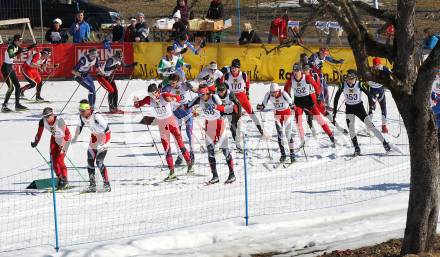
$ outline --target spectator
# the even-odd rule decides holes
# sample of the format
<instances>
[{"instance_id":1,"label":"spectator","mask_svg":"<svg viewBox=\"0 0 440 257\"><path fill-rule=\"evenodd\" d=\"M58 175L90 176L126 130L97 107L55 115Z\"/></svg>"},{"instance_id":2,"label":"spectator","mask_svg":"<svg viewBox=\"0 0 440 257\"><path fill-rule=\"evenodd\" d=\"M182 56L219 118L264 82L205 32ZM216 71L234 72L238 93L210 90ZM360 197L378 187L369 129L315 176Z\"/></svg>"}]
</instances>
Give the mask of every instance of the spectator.
<instances>
[{"instance_id":1,"label":"spectator","mask_svg":"<svg viewBox=\"0 0 440 257\"><path fill-rule=\"evenodd\" d=\"M272 43L272 37L274 36L278 37L279 43L282 44L288 37L288 23L289 19L287 14L284 14L282 18L281 17L277 17L276 19L272 21L269 34L268 43Z\"/></svg>"},{"instance_id":2,"label":"spectator","mask_svg":"<svg viewBox=\"0 0 440 257\"><path fill-rule=\"evenodd\" d=\"M223 3L219 0L212 0L209 7L206 17L207 19L216 20L220 20L224 19L224 8ZM207 35L208 42L211 42L220 43L221 33L222 32L217 32L211 33L213 32L208 32Z\"/></svg>"},{"instance_id":3,"label":"spectator","mask_svg":"<svg viewBox=\"0 0 440 257\"><path fill-rule=\"evenodd\" d=\"M181 19L180 11L178 10L173 16L175 23L173 24L171 36L171 40L175 40L176 39L181 35L187 35L187 27L183 22Z\"/></svg>"},{"instance_id":4,"label":"spectator","mask_svg":"<svg viewBox=\"0 0 440 257\"><path fill-rule=\"evenodd\" d=\"M122 42L123 40L124 32L124 28L121 24L121 22L120 17L116 17L116 21L115 19L116 24L113 25L112 30L112 42Z\"/></svg>"},{"instance_id":5,"label":"spectator","mask_svg":"<svg viewBox=\"0 0 440 257\"><path fill-rule=\"evenodd\" d=\"M145 17L143 13L138 13L137 17L137 23L135 26L136 30L136 34L135 41L138 42L148 42L149 29L148 25L145 21Z\"/></svg>"},{"instance_id":6,"label":"spectator","mask_svg":"<svg viewBox=\"0 0 440 257\"><path fill-rule=\"evenodd\" d=\"M250 23L244 23L243 30L240 37L239 42L240 45L254 43L262 43L261 39L260 38L256 33L256 32L252 27Z\"/></svg>"},{"instance_id":7,"label":"spectator","mask_svg":"<svg viewBox=\"0 0 440 257\"><path fill-rule=\"evenodd\" d=\"M79 43L88 42L90 37L90 25L85 21L84 20L84 11L81 10L77 12L76 17L76 21L71 25L69 33L73 36L73 43Z\"/></svg>"},{"instance_id":8,"label":"spectator","mask_svg":"<svg viewBox=\"0 0 440 257\"><path fill-rule=\"evenodd\" d=\"M45 37L46 41L47 41L53 44L64 43L66 43L68 40L68 35L66 31L67 30L61 29L62 21L61 19L57 18L53 20L53 25L46 33Z\"/></svg>"},{"instance_id":9,"label":"spectator","mask_svg":"<svg viewBox=\"0 0 440 257\"><path fill-rule=\"evenodd\" d=\"M135 42L136 34L136 27L137 21L135 17L130 17L130 24L126 29L124 39L125 42Z\"/></svg>"},{"instance_id":10,"label":"spectator","mask_svg":"<svg viewBox=\"0 0 440 257\"><path fill-rule=\"evenodd\" d=\"M182 22L186 25L188 25L189 9L187 4L187 0L177 0L177 4L172 13L174 15L179 9L180 13Z\"/></svg>"},{"instance_id":11,"label":"spectator","mask_svg":"<svg viewBox=\"0 0 440 257\"><path fill-rule=\"evenodd\" d=\"M426 60L430 53L435 47L439 41L440 39L440 35L432 33L431 32L429 28L426 28L423 30L424 34L424 38L422 50L422 62Z\"/></svg>"}]
</instances>

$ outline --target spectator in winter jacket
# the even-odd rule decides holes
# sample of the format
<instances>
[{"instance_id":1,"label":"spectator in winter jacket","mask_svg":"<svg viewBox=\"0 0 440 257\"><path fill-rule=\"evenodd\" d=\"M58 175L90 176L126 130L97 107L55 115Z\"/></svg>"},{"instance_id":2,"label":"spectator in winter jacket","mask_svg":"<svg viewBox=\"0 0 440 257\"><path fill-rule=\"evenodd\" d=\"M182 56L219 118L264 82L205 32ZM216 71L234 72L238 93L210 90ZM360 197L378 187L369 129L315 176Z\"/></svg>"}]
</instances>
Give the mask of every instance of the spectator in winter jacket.
<instances>
[{"instance_id":1,"label":"spectator in winter jacket","mask_svg":"<svg viewBox=\"0 0 440 257\"><path fill-rule=\"evenodd\" d=\"M431 32L429 28L425 28L424 31L424 37L422 53L423 61L428 57L430 53L435 47L439 41L440 39L440 35L432 33Z\"/></svg>"},{"instance_id":2,"label":"spectator in winter jacket","mask_svg":"<svg viewBox=\"0 0 440 257\"><path fill-rule=\"evenodd\" d=\"M252 27L250 23L245 23L238 43L241 45L245 44L256 43L262 43L261 39L260 38L256 33L256 32Z\"/></svg>"},{"instance_id":3,"label":"spectator in winter jacket","mask_svg":"<svg viewBox=\"0 0 440 257\"><path fill-rule=\"evenodd\" d=\"M433 50L440 39L440 35L431 33L430 29L429 28L425 28L427 29L424 29L424 36L423 49Z\"/></svg>"},{"instance_id":4,"label":"spectator in winter jacket","mask_svg":"<svg viewBox=\"0 0 440 257\"><path fill-rule=\"evenodd\" d=\"M73 36L73 43L79 43L88 42L90 37L90 25L85 21L84 20L84 11L81 10L77 12L76 17L76 21L71 25L69 33Z\"/></svg>"},{"instance_id":5,"label":"spectator in winter jacket","mask_svg":"<svg viewBox=\"0 0 440 257\"><path fill-rule=\"evenodd\" d=\"M173 16L179 9L180 13L182 22L186 25L188 25L189 12L189 8L187 2L187 0L177 0L177 4L172 13Z\"/></svg>"},{"instance_id":6,"label":"spectator in winter jacket","mask_svg":"<svg viewBox=\"0 0 440 257\"><path fill-rule=\"evenodd\" d=\"M66 43L68 40L68 35L66 31L67 30L61 29L62 22L61 19L57 18L53 20L53 25L46 33L45 37L46 41L47 41L53 44L64 43Z\"/></svg>"},{"instance_id":7,"label":"spectator in winter jacket","mask_svg":"<svg viewBox=\"0 0 440 257\"><path fill-rule=\"evenodd\" d=\"M282 44L288 37L288 26L289 18L287 14L284 14L282 18L278 17L272 21L271 25L268 39L268 43L272 43L272 38L273 36L278 37L279 43Z\"/></svg>"},{"instance_id":8,"label":"spectator in winter jacket","mask_svg":"<svg viewBox=\"0 0 440 257\"><path fill-rule=\"evenodd\" d=\"M207 19L216 20L220 20L224 19L224 8L223 3L219 0L212 0L209 7L206 17ZM217 32L211 33L213 32L207 32L207 36L208 42L212 42L219 43L220 41L221 36L221 32Z\"/></svg>"},{"instance_id":9,"label":"spectator in winter jacket","mask_svg":"<svg viewBox=\"0 0 440 257\"><path fill-rule=\"evenodd\" d=\"M112 42L122 42L123 40L124 32L124 28L121 24L121 21L119 17L116 17L116 21L115 19L116 24L113 25L112 30Z\"/></svg>"},{"instance_id":10,"label":"spectator in winter jacket","mask_svg":"<svg viewBox=\"0 0 440 257\"><path fill-rule=\"evenodd\" d=\"M180 11L178 10L173 16L173 18L175 22L173 25L171 35L171 37L169 41L173 41L179 38L180 35L186 35L188 34L187 27L183 22L181 19Z\"/></svg>"},{"instance_id":11,"label":"spectator in winter jacket","mask_svg":"<svg viewBox=\"0 0 440 257\"><path fill-rule=\"evenodd\" d=\"M124 39L125 42L135 42L136 34L137 32L136 27L137 21L135 17L130 17L130 24L126 29Z\"/></svg>"},{"instance_id":12,"label":"spectator in winter jacket","mask_svg":"<svg viewBox=\"0 0 440 257\"><path fill-rule=\"evenodd\" d=\"M145 17L143 13L138 13L137 18L137 23L135 27L136 29L136 34L135 41L138 42L148 42L149 29L148 25L145 20Z\"/></svg>"}]
</instances>

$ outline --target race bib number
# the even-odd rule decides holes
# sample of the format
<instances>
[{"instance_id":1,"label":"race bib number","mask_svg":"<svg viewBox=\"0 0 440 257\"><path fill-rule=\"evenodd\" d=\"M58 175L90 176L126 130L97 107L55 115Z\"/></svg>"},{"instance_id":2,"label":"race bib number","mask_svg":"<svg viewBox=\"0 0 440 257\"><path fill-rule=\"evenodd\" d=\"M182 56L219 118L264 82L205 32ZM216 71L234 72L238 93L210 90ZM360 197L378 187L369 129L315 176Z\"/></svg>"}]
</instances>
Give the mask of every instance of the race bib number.
<instances>
[{"instance_id":1,"label":"race bib number","mask_svg":"<svg viewBox=\"0 0 440 257\"><path fill-rule=\"evenodd\" d=\"M280 109L284 109L284 103L282 102L278 102L280 103L274 103L274 105L275 109L280 110Z\"/></svg>"},{"instance_id":2,"label":"race bib number","mask_svg":"<svg viewBox=\"0 0 440 257\"><path fill-rule=\"evenodd\" d=\"M163 116L167 114L167 108L164 106L157 106L159 107L155 107L155 111L158 117L159 116Z\"/></svg>"},{"instance_id":3,"label":"race bib number","mask_svg":"<svg viewBox=\"0 0 440 257\"><path fill-rule=\"evenodd\" d=\"M232 84L231 90L234 91L241 91L242 89L242 83L237 81L238 80L234 80Z\"/></svg>"}]
</instances>

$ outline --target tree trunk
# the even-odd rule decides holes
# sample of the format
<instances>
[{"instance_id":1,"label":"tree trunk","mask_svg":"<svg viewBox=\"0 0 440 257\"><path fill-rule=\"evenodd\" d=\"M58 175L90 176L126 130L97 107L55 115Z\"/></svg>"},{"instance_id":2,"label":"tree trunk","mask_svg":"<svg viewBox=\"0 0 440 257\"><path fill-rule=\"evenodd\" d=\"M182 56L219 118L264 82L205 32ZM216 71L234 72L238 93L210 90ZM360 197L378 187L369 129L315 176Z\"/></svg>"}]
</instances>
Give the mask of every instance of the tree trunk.
<instances>
[{"instance_id":1,"label":"tree trunk","mask_svg":"<svg viewBox=\"0 0 440 257\"><path fill-rule=\"evenodd\" d=\"M411 177L409 201L405 233L401 251L401 255L410 254L418 254L422 252L430 251L435 239L438 218L439 204L439 180L440 176L439 161L439 152L437 140L437 130L434 124L434 120L429 103L429 98L424 96L418 95L422 93L417 91L412 95L397 94L393 92L393 96L404 121L408 136L410 149L411 171Z\"/></svg>"}]
</instances>

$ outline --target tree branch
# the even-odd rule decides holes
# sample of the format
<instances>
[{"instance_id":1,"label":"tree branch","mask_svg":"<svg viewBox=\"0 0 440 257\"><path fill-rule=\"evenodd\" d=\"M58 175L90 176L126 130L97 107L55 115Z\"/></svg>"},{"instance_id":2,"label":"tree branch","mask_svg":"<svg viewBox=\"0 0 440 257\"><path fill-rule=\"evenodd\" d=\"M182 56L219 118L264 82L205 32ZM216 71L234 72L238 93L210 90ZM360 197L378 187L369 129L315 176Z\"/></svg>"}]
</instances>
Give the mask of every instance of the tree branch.
<instances>
[{"instance_id":1,"label":"tree branch","mask_svg":"<svg viewBox=\"0 0 440 257\"><path fill-rule=\"evenodd\" d=\"M389 12L391 11L381 9L377 9L364 2L360 1L353 1L354 6L359 9L364 11L371 16L395 25L396 24L395 13Z\"/></svg>"}]
</instances>

